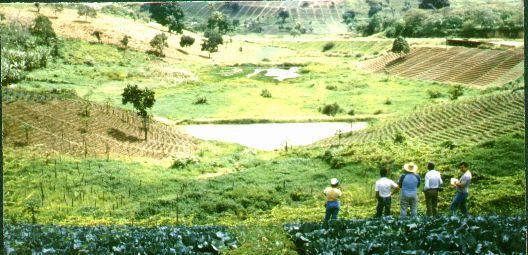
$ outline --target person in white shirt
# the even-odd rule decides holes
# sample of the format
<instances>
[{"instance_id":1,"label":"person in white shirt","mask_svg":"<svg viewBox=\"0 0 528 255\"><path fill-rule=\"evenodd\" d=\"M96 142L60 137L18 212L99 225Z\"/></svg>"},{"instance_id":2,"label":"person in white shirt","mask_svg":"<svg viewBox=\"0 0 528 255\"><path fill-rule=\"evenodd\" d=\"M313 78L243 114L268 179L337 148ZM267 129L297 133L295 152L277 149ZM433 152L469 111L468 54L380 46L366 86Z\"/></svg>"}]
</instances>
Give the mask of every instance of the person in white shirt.
<instances>
[{"instance_id":1,"label":"person in white shirt","mask_svg":"<svg viewBox=\"0 0 528 255\"><path fill-rule=\"evenodd\" d=\"M381 217L383 213L387 216L391 215L390 214L391 201L391 197L393 190L398 190L399 186L392 180L387 178L388 170L384 167L380 169L380 174L381 178L375 182L375 187L377 202L376 213L376 217Z\"/></svg>"},{"instance_id":2,"label":"person in white shirt","mask_svg":"<svg viewBox=\"0 0 528 255\"><path fill-rule=\"evenodd\" d=\"M467 198L469 194L469 187L472 179L472 175L468 168L468 163L464 162L461 162L458 167L463 174L459 180L457 180L453 183L453 187L456 189L456 193L450 208L453 216L458 208L459 208L463 215L468 216L467 203Z\"/></svg>"},{"instance_id":3,"label":"person in white shirt","mask_svg":"<svg viewBox=\"0 0 528 255\"><path fill-rule=\"evenodd\" d=\"M424 193L426 201L427 212L427 216L437 216L438 192L440 188L443 183L440 172L435 169L435 163L429 162L427 166L428 170L425 176Z\"/></svg>"}]
</instances>

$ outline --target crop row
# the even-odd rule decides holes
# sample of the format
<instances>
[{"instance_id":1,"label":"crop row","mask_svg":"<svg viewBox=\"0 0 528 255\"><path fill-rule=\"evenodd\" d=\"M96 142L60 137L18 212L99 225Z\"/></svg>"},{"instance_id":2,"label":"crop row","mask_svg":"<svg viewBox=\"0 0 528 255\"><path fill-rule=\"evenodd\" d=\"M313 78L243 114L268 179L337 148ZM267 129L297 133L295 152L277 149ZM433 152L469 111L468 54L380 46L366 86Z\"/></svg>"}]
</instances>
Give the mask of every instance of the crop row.
<instances>
[{"instance_id":1,"label":"crop row","mask_svg":"<svg viewBox=\"0 0 528 255\"><path fill-rule=\"evenodd\" d=\"M383 71L393 75L401 76L416 79L469 84L477 86L485 86L491 84L496 84L500 80L503 84L516 79L523 75L523 70L516 67L524 61L524 53L520 50L503 50L471 49L460 47L452 47L448 49L440 48L416 48L409 54L397 57L381 57L377 59L368 61L362 64L363 68L372 71Z\"/></svg>"},{"instance_id":2,"label":"crop row","mask_svg":"<svg viewBox=\"0 0 528 255\"><path fill-rule=\"evenodd\" d=\"M47 225L15 225L7 224L4 229L5 243L4 254L218 254L231 248L236 248L237 240L223 227L172 227L166 226L154 228L128 227L130 226L118 227L97 226L93 227L71 227Z\"/></svg>"},{"instance_id":3,"label":"crop row","mask_svg":"<svg viewBox=\"0 0 528 255\"><path fill-rule=\"evenodd\" d=\"M398 133L410 138L419 140L426 143L438 143L447 141L467 143L478 142L514 131L524 131L524 92L507 92L454 103L427 107L411 115L387 122L365 130L348 133L343 141L350 142L369 142L394 139Z\"/></svg>"},{"instance_id":4,"label":"crop row","mask_svg":"<svg viewBox=\"0 0 528 255\"><path fill-rule=\"evenodd\" d=\"M284 228L293 240L300 254L442 254L524 254L527 227L525 223L526 219L521 217L484 216L463 218L445 216L433 218L397 219L389 217L380 219L368 220L342 220L331 222L326 226L320 223L289 224Z\"/></svg>"},{"instance_id":5,"label":"crop row","mask_svg":"<svg viewBox=\"0 0 528 255\"><path fill-rule=\"evenodd\" d=\"M149 126L149 138L146 142L143 138L142 123L135 113L79 100L56 100L39 103L24 101L16 101L4 104L4 121L5 125L4 136L8 144L21 144L25 142L34 145L40 144L54 151L59 151L75 155L90 154L88 155L117 154L132 156L145 156L159 158L189 152L195 147L192 139L175 128L153 121ZM88 116L83 116L83 113L87 108L89 112Z\"/></svg>"}]
</instances>

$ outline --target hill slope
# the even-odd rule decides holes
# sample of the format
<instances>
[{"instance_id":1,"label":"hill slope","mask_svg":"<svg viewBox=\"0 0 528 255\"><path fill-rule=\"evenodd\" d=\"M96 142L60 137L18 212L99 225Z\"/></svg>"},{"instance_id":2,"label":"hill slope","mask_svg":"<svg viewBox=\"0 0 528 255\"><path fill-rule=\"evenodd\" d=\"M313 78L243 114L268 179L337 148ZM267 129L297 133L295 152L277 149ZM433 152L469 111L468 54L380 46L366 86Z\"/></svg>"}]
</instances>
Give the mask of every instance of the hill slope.
<instances>
[{"instance_id":1,"label":"hill slope","mask_svg":"<svg viewBox=\"0 0 528 255\"><path fill-rule=\"evenodd\" d=\"M438 143L448 141L468 143L481 141L515 131L524 131L524 92L506 92L453 103L434 106L426 108L419 112L411 115L357 132L349 133L341 141L346 143L359 142L371 142L387 140L393 140L398 132L412 139L416 139L426 143ZM322 141L321 144L331 144L335 138Z\"/></svg>"},{"instance_id":2,"label":"hill slope","mask_svg":"<svg viewBox=\"0 0 528 255\"><path fill-rule=\"evenodd\" d=\"M196 142L178 129L154 121L150 123L149 128L148 140L144 141L141 121L134 112L111 107L102 106L98 104L77 99L55 100L49 100L41 95L20 93L9 91L3 96L7 99L2 103L4 113L3 117L4 125L4 143L8 146L40 146L49 151L56 151L76 155L84 155L86 149L88 155L106 155L108 146L108 155L121 155L160 158L185 153L190 153L196 147ZM89 117L84 117L82 113L88 107ZM29 129L28 136L29 144L26 140L26 129ZM30 126L24 130L24 125ZM32 99L39 99L38 102Z\"/></svg>"},{"instance_id":3,"label":"hill slope","mask_svg":"<svg viewBox=\"0 0 528 255\"><path fill-rule=\"evenodd\" d=\"M421 47L413 49L408 55L402 55L391 53L376 59L366 61L360 64L364 69L375 72L386 72L389 74L422 80L431 80L443 82L463 83L480 87L491 85L501 85L507 83L516 79L523 75L524 71L523 65L524 55L522 50L494 50L467 48L462 47L438 48Z\"/></svg>"}]
</instances>

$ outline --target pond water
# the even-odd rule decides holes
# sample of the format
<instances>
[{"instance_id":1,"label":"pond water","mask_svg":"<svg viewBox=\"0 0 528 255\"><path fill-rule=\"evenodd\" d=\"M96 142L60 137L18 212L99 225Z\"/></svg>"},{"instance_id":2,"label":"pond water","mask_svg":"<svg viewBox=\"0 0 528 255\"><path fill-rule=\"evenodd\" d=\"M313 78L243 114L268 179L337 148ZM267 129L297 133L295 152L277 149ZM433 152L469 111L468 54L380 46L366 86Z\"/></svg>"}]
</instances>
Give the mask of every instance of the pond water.
<instances>
[{"instance_id":1,"label":"pond water","mask_svg":"<svg viewBox=\"0 0 528 255\"><path fill-rule=\"evenodd\" d=\"M284 148L286 141L289 146L298 146L311 144L320 140L336 135L339 131L346 132L360 130L367 127L367 122L348 123L344 122L314 122L312 123L276 123L254 124L214 124L192 125L183 126L184 130L193 136L200 139L236 143L252 148L271 151L277 149Z\"/></svg>"},{"instance_id":2,"label":"pond water","mask_svg":"<svg viewBox=\"0 0 528 255\"><path fill-rule=\"evenodd\" d=\"M275 68L263 69L255 69L253 73L246 75L248 78L256 75L264 71L266 71L265 76L272 77L275 79L279 81L284 81L282 80L287 79L296 78L300 76L298 73L299 67L291 67L288 69Z\"/></svg>"}]
</instances>

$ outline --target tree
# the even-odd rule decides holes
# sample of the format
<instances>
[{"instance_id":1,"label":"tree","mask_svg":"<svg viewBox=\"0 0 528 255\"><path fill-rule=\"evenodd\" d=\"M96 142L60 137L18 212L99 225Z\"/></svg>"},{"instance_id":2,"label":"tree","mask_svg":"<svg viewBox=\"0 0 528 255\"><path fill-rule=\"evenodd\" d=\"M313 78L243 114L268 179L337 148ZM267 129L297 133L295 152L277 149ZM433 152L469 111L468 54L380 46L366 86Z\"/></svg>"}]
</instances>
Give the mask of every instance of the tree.
<instances>
[{"instance_id":1,"label":"tree","mask_svg":"<svg viewBox=\"0 0 528 255\"><path fill-rule=\"evenodd\" d=\"M128 48L128 45L130 36L126 35L121 39L123 40L120 40L121 45L126 49Z\"/></svg>"},{"instance_id":2,"label":"tree","mask_svg":"<svg viewBox=\"0 0 528 255\"><path fill-rule=\"evenodd\" d=\"M29 145L29 136L30 132L34 129L33 128L30 124L26 123L23 123L21 127L23 131L25 134L26 141L26 145Z\"/></svg>"},{"instance_id":3,"label":"tree","mask_svg":"<svg viewBox=\"0 0 528 255\"><path fill-rule=\"evenodd\" d=\"M382 7L380 3L374 3L370 5L370 8L368 12L368 16L370 17L374 16L374 15L382 10Z\"/></svg>"},{"instance_id":4,"label":"tree","mask_svg":"<svg viewBox=\"0 0 528 255\"><path fill-rule=\"evenodd\" d=\"M216 30L220 35L224 35L225 34L229 31L231 30L229 23L225 15L220 12L216 11L209 17L209 18L207 22L207 29L214 30Z\"/></svg>"},{"instance_id":5,"label":"tree","mask_svg":"<svg viewBox=\"0 0 528 255\"><path fill-rule=\"evenodd\" d=\"M40 9L41 7L39 2L35 2L34 5L36 7L37 11L37 13L40 13Z\"/></svg>"},{"instance_id":6,"label":"tree","mask_svg":"<svg viewBox=\"0 0 528 255\"><path fill-rule=\"evenodd\" d=\"M147 4L150 14L151 18L155 20L156 22L169 28L169 32L173 31L179 34L183 33L184 25L183 21L184 19L184 13L178 3L151 3Z\"/></svg>"},{"instance_id":7,"label":"tree","mask_svg":"<svg viewBox=\"0 0 528 255\"><path fill-rule=\"evenodd\" d=\"M184 36L181 37L180 42L180 46L182 47L186 47L190 46L194 44L195 40L193 37L184 35Z\"/></svg>"},{"instance_id":8,"label":"tree","mask_svg":"<svg viewBox=\"0 0 528 255\"><path fill-rule=\"evenodd\" d=\"M421 9L439 9L450 6L450 4L449 0L422 0L418 7Z\"/></svg>"},{"instance_id":9,"label":"tree","mask_svg":"<svg viewBox=\"0 0 528 255\"><path fill-rule=\"evenodd\" d=\"M287 11L283 9L281 9L278 13L278 17L280 18L282 23L284 24L286 19L290 17L290 13Z\"/></svg>"},{"instance_id":10,"label":"tree","mask_svg":"<svg viewBox=\"0 0 528 255\"><path fill-rule=\"evenodd\" d=\"M168 45L167 41L168 37L163 33L159 34L158 34L150 41L150 45L154 50L154 51L157 55L162 57L164 56L163 49L167 47L168 47Z\"/></svg>"},{"instance_id":11,"label":"tree","mask_svg":"<svg viewBox=\"0 0 528 255\"><path fill-rule=\"evenodd\" d=\"M290 30L290 35L294 37L299 36L301 33L298 29L294 28Z\"/></svg>"},{"instance_id":12,"label":"tree","mask_svg":"<svg viewBox=\"0 0 528 255\"><path fill-rule=\"evenodd\" d=\"M460 85L456 85L452 87L451 87L448 92L451 100L455 100L457 99L464 94L464 88Z\"/></svg>"},{"instance_id":13,"label":"tree","mask_svg":"<svg viewBox=\"0 0 528 255\"><path fill-rule=\"evenodd\" d=\"M95 36L98 41L98 43L102 43L102 34L104 34L100 31L97 30L93 32L92 35Z\"/></svg>"},{"instance_id":14,"label":"tree","mask_svg":"<svg viewBox=\"0 0 528 255\"><path fill-rule=\"evenodd\" d=\"M143 90L139 89L137 85L127 85L122 94L122 104L125 105L131 103L139 116L143 119L143 125L144 137L145 141L147 140L148 128L148 122L149 118L148 113L148 109L152 108L155 102L155 92L145 87Z\"/></svg>"},{"instance_id":15,"label":"tree","mask_svg":"<svg viewBox=\"0 0 528 255\"><path fill-rule=\"evenodd\" d=\"M240 24L240 20L239 19L235 19L232 21L232 25L234 29L235 28L239 26Z\"/></svg>"},{"instance_id":16,"label":"tree","mask_svg":"<svg viewBox=\"0 0 528 255\"><path fill-rule=\"evenodd\" d=\"M402 53L400 52L406 53L406 54L410 52L410 47L406 40L403 37L399 36L394 40L393 45L391 51L397 53Z\"/></svg>"},{"instance_id":17,"label":"tree","mask_svg":"<svg viewBox=\"0 0 528 255\"><path fill-rule=\"evenodd\" d=\"M49 45L50 45L53 40L56 39L56 35L53 29L51 21L47 17L43 15L39 15L35 20L33 25L30 29L31 34L37 37L38 37L42 44Z\"/></svg>"},{"instance_id":18,"label":"tree","mask_svg":"<svg viewBox=\"0 0 528 255\"><path fill-rule=\"evenodd\" d=\"M348 24L353 23L355 21L355 17L356 15L355 11L351 10L347 10L342 16L343 20L343 23Z\"/></svg>"},{"instance_id":19,"label":"tree","mask_svg":"<svg viewBox=\"0 0 528 255\"><path fill-rule=\"evenodd\" d=\"M58 16L56 15L64 10L64 5L60 3L55 3L57 4L53 4L53 11L55 16Z\"/></svg>"},{"instance_id":20,"label":"tree","mask_svg":"<svg viewBox=\"0 0 528 255\"><path fill-rule=\"evenodd\" d=\"M223 44L223 40L221 34L214 30L205 30L203 41L201 45L201 50L204 51L208 51L209 53L209 59L210 57L210 53L217 52L218 50L218 45L219 45Z\"/></svg>"},{"instance_id":21,"label":"tree","mask_svg":"<svg viewBox=\"0 0 528 255\"><path fill-rule=\"evenodd\" d=\"M87 21L88 17L95 18L97 17L97 13L95 9L89 6L82 4L78 6L78 12L77 12L79 17L83 16L85 17L85 21Z\"/></svg>"}]
</instances>

